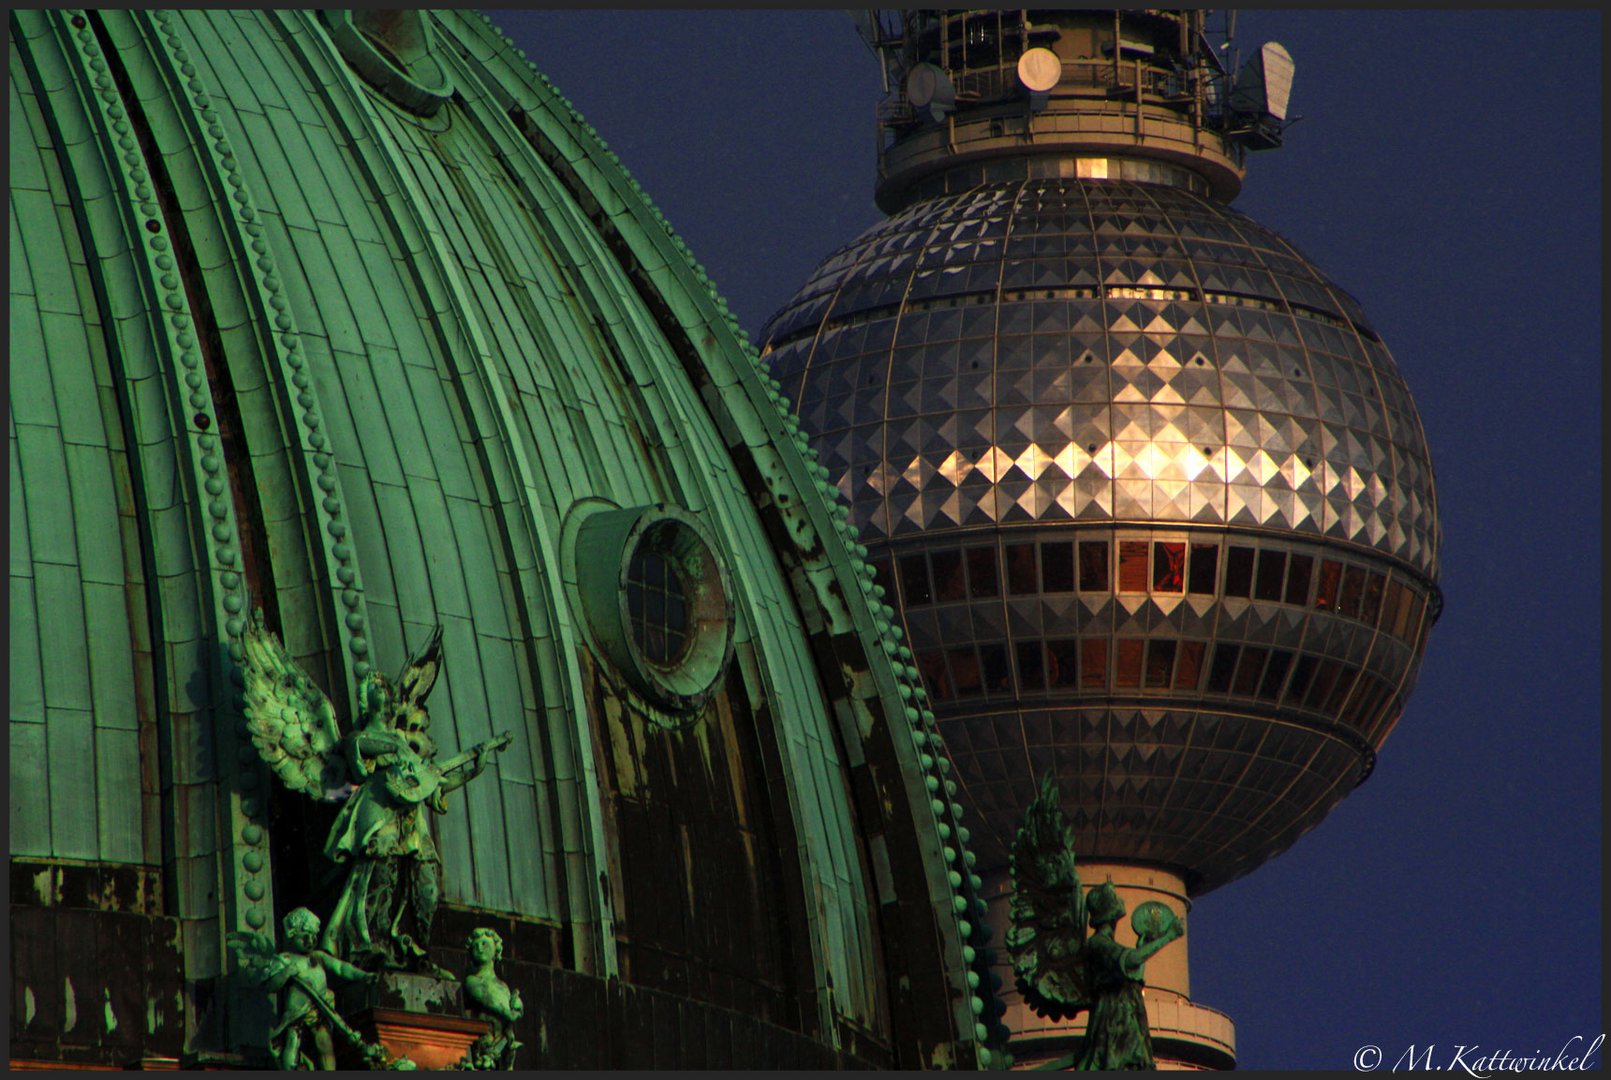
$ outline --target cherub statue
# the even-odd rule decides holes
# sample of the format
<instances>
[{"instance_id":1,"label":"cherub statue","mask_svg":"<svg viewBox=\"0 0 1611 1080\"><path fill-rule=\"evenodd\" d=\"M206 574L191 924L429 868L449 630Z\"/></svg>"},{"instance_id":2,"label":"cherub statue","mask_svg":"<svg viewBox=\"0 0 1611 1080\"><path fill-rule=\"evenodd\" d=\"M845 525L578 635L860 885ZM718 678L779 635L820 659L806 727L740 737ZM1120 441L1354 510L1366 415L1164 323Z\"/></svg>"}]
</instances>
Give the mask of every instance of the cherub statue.
<instances>
[{"instance_id":1,"label":"cherub statue","mask_svg":"<svg viewBox=\"0 0 1611 1080\"><path fill-rule=\"evenodd\" d=\"M325 855L348 870L339 896L324 930L319 947L332 954L342 951L359 966L450 976L428 960L426 948L440 890L440 862L423 809L445 813L447 794L478 776L494 752L510 744L506 732L444 762L437 762L425 704L441 666L441 631L437 628L393 682L377 671L366 676L359 688L361 714L357 729L344 734L337 725L333 704L292 660L256 610L244 635L247 725L259 754L287 786L315 798L345 801L326 841Z\"/></svg>"},{"instance_id":2,"label":"cherub statue","mask_svg":"<svg viewBox=\"0 0 1611 1080\"><path fill-rule=\"evenodd\" d=\"M355 1033L336 1011L328 975L346 981L373 981L379 976L365 972L317 947L321 921L309 909L298 907L288 914L281 923L288 951L278 952L270 936L252 931L229 933L228 941L242 975L249 984L270 992L284 991L282 1006L269 1037L269 1046L279 1069L332 1069L336 1068L332 1028L354 1043L370 1063L385 1065L386 1052ZM312 1055L303 1042L310 1038Z\"/></svg>"},{"instance_id":3,"label":"cherub statue","mask_svg":"<svg viewBox=\"0 0 1611 1080\"><path fill-rule=\"evenodd\" d=\"M1012 849L1013 898L1007 943L1023 998L1040 1016L1055 1020L1069 1019L1086 1010L1091 1012L1079 1051L1046 1067L1084 1070L1155 1069L1141 988L1144 962L1184 932L1183 922L1166 906L1153 900L1138 906L1130 920L1139 940L1133 948L1118 944L1113 930L1126 911L1110 880L1084 893L1075 866L1073 831L1061 809L1054 777L1049 772L1043 779L1039 796L1028 808Z\"/></svg>"},{"instance_id":4,"label":"cherub statue","mask_svg":"<svg viewBox=\"0 0 1611 1080\"><path fill-rule=\"evenodd\" d=\"M495 963L502 958L502 939L495 931L485 927L472 930L465 944L471 966L463 982L464 990L476 1008L490 1017L490 1030L473 1044L461 1064L462 1068L480 1070L513 1070L516 1053L523 1044L514 1038L514 1026L523 1014L523 1004L519 992L510 988L496 973Z\"/></svg>"}]
</instances>

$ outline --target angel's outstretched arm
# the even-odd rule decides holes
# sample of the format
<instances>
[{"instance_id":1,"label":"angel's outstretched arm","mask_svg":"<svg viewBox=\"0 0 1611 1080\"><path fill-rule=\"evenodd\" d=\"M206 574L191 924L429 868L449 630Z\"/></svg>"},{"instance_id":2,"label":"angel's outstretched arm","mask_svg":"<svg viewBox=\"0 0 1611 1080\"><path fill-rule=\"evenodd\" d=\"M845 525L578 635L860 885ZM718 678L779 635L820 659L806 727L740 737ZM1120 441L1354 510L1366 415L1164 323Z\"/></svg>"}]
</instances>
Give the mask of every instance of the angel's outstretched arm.
<instances>
[{"instance_id":1,"label":"angel's outstretched arm","mask_svg":"<svg viewBox=\"0 0 1611 1080\"><path fill-rule=\"evenodd\" d=\"M492 752L506 748L512 740L512 736L507 732L477 745L470 750L453 758L442 766L442 782L439 790L446 792L457 789L476 777L483 771Z\"/></svg>"},{"instance_id":2,"label":"angel's outstretched arm","mask_svg":"<svg viewBox=\"0 0 1611 1080\"><path fill-rule=\"evenodd\" d=\"M1125 950L1122 958L1124 966L1129 970L1138 972L1143 964L1165 946L1184 934L1184 920L1176 919L1161 936L1147 942Z\"/></svg>"},{"instance_id":3,"label":"angel's outstretched arm","mask_svg":"<svg viewBox=\"0 0 1611 1080\"><path fill-rule=\"evenodd\" d=\"M371 981L378 979L378 975L363 970L323 950L317 950L311 955L330 973L348 982Z\"/></svg>"}]
</instances>

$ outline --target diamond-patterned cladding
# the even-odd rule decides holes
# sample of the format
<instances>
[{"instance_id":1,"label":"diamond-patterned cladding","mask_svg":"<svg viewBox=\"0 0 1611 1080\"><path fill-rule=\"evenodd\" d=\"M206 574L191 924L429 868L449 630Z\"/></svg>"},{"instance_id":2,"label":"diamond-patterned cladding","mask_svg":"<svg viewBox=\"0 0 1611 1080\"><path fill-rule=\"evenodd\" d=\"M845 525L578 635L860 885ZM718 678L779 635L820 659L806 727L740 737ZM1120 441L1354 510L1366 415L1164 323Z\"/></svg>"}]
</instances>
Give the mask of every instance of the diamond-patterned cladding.
<instances>
[{"instance_id":1,"label":"diamond-patterned cladding","mask_svg":"<svg viewBox=\"0 0 1611 1080\"><path fill-rule=\"evenodd\" d=\"M876 560L931 551L989 552L997 567L988 592L908 601L898 580L884 581L927 676L952 679L951 694L934 696L982 860L997 865L1043 769L1057 768L1083 852L1179 865L1199 892L1244 874L1315 826L1358 778L1396 721L1420 667L1419 618L1437 579L1440 537L1432 472L1419 418L1399 371L1355 302L1282 238L1238 213L1181 189L1117 181L1035 180L1000 183L912 204L829 257L766 329L770 362ZM1121 588L1120 541L1128 535L1159 543L1217 544L1214 593ZM1226 595L1231 545L1283 550L1306 564L1307 598L1258 599L1250 575L1241 597ZM1052 562L1008 563L1007 548L1097 538L1111 545L1104 592L1072 586ZM1374 601L1385 614L1374 630L1341 609L1360 600L1346 576L1322 585L1325 561L1367 568L1393 581ZM1194 686L1160 688L1157 674L1177 659Z\"/></svg>"}]
</instances>

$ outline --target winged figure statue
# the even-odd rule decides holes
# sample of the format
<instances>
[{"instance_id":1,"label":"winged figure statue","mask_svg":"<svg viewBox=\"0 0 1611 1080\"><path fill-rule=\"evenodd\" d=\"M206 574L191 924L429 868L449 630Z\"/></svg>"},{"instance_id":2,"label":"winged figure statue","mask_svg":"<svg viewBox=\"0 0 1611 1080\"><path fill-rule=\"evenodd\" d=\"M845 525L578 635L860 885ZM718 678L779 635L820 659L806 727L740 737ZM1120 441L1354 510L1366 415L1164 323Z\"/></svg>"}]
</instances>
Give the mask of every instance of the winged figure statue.
<instances>
[{"instance_id":1,"label":"winged figure statue","mask_svg":"<svg viewBox=\"0 0 1611 1080\"><path fill-rule=\"evenodd\" d=\"M352 730L341 730L333 703L293 661L276 635L265 627L261 609L254 611L244 635L245 719L257 752L287 787L313 798L343 802L324 847L326 857L347 869L341 890L318 944L326 953L345 956L361 968L444 974L427 958L426 947L440 892L441 863L424 812L445 813L448 794L481 774L492 754L512 741L507 731L444 761L438 761L425 703L441 669L441 630L437 627L393 681L375 670L359 686L360 717Z\"/></svg>"},{"instance_id":2,"label":"winged figure statue","mask_svg":"<svg viewBox=\"0 0 1611 1080\"><path fill-rule=\"evenodd\" d=\"M332 1031L343 1035L372 1066L388 1062L384 1047L364 1040L336 1011L334 996L327 983L331 975L344 981L372 981L378 977L344 962L317 947L320 924L319 918L306 908L297 908L287 915L282 924L287 950L277 951L271 936L253 931L231 932L227 940L245 982L265 992L282 994L282 1006L268 1039L275 1064L283 1070L336 1069Z\"/></svg>"},{"instance_id":3,"label":"winged figure statue","mask_svg":"<svg viewBox=\"0 0 1611 1080\"><path fill-rule=\"evenodd\" d=\"M1184 922L1166 906L1153 900L1139 905L1130 918L1138 943L1130 948L1116 942L1113 929L1127 911L1110 880L1085 892L1076 870L1072 828L1060 806L1055 778L1048 772L1014 840L1011 856L1013 887L1007 943L1021 995L1036 1013L1051 1020L1067 1020L1089 1010L1086 1032L1076 1053L1043 1067L1084 1070L1155 1069L1142 989L1144 961L1184 933Z\"/></svg>"}]
</instances>

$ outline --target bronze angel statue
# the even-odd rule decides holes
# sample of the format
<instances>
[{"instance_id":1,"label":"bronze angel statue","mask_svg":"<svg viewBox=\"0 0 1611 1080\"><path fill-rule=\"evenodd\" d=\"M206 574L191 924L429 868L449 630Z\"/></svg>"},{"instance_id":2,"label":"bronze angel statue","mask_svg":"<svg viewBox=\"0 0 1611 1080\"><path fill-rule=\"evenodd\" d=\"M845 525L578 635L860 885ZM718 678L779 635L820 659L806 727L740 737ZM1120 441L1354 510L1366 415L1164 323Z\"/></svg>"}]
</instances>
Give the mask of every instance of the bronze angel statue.
<instances>
[{"instance_id":1,"label":"bronze angel statue","mask_svg":"<svg viewBox=\"0 0 1611 1080\"><path fill-rule=\"evenodd\" d=\"M1086 1070L1155 1069L1141 988L1144 962L1184 932L1183 922L1166 906L1153 900L1139 905L1130 920L1138 939L1135 947L1125 947L1114 939L1114 928L1126 911L1110 880L1085 893L1076 870L1072 828L1061 809L1054 777L1047 773L1015 839L1012 851L1013 890L1010 928L1006 940L1022 997L1041 1016L1055 1020L1069 1019L1089 1010L1086 1032L1078 1052L1047 1067Z\"/></svg>"},{"instance_id":2,"label":"bronze angel statue","mask_svg":"<svg viewBox=\"0 0 1611 1080\"><path fill-rule=\"evenodd\" d=\"M374 671L359 686L360 716L353 730L342 732L332 702L295 663L256 610L244 635L247 728L261 757L289 788L317 799L344 801L325 844L326 857L347 869L339 896L322 932L319 948L333 955L344 954L360 967L443 975L427 958L426 947L440 892L440 862L424 811L445 813L448 794L481 774L491 755L512 741L507 731L445 761L437 761L425 703L441 667L441 633L438 627L393 681Z\"/></svg>"}]
</instances>

